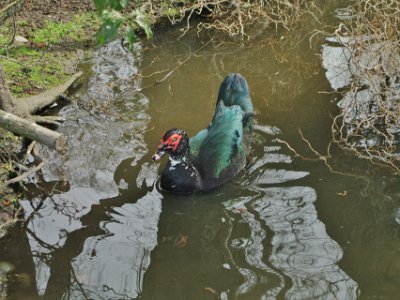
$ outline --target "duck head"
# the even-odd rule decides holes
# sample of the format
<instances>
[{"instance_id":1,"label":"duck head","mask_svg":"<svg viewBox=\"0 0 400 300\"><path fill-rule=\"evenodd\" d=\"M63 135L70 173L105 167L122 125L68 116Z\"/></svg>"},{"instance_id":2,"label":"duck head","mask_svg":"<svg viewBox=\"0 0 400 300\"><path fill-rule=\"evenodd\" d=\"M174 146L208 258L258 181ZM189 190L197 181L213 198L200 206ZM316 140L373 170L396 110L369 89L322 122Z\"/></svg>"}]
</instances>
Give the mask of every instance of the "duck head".
<instances>
[{"instance_id":1,"label":"duck head","mask_svg":"<svg viewBox=\"0 0 400 300\"><path fill-rule=\"evenodd\" d=\"M171 158L177 160L184 157L187 153L189 149L189 138L185 131L181 129L172 128L164 133L159 145L158 145L156 153L152 156L152 160L155 161L160 160L163 155L167 153L169 154Z\"/></svg>"}]
</instances>

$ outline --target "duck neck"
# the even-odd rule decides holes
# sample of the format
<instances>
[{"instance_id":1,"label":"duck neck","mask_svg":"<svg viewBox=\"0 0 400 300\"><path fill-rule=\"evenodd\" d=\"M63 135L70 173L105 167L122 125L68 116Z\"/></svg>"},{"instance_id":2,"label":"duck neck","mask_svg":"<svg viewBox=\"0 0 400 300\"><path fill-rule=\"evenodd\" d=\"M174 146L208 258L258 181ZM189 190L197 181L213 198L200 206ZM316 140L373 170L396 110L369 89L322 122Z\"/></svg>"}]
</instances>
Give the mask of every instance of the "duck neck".
<instances>
[{"instance_id":1,"label":"duck neck","mask_svg":"<svg viewBox=\"0 0 400 300\"><path fill-rule=\"evenodd\" d=\"M170 153L169 159L172 165L181 164L187 165L191 165L191 163L189 157L189 151L187 150L183 153L182 153L175 155L171 155Z\"/></svg>"}]
</instances>

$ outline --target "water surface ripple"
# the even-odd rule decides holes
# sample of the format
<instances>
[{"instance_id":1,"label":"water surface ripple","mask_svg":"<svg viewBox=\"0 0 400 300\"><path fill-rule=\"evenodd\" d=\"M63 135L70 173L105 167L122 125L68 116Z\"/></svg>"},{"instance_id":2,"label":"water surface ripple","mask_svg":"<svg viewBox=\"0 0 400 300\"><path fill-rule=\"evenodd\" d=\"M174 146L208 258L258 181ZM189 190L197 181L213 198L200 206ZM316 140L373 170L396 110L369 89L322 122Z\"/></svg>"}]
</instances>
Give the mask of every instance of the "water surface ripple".
<instances>
[{"instance_id":1,"label":"water surface ripple","mask_svg":"<svg viewBox=\"0 0 400 300\"><path fill-rule=\"evenodd\" d=\"M148 109L148 99L136 91L141 84L140 80L132 80L133 75L137 74L142 53L138 44L134 56L123 49L118 41L99 48L94 53L91 64L90 77L87 84L76 97L78 103L65 107L60 113L68 118L59 130L69 138L69 147L67 157L62 158L54 153L43 150L43 155L51 162L44 171L44 180L49 183L67 180L70 188L64 193L56 190L47 197L40 196L32 203L40 203L36 213L32 215L34 207L24 200L23 205L29 220L27 227L28 235L36 271L36 283L38 294L51 298L80 299L84 298L97 299L110 299L133 298L140 295L144 271L149 264L150 251L155 247L157 238L157 224L161 208L161 195L154 188L128 203L115 207L120 200L123 190L128 188L127 183L122 181L116 182L114 176L115 171L122 161L128 159L133 167L148 151L144 139L144 132L149 120ZM154 173L151 178L156 178L155 169L147 170Z\"/></svg>"},{"instance_id":2,"label":"water surface ripple","mask_svg":"<svg viewBox=\"0 0 400 300\"><path fill-rule=\"evenodd\" d=\"M313 28L298 31L269 33L249 43L204 43L194 32L171 44L181 33L170 29L156 34L154 40L137 45L133 54L127 52L116 42L96 49L91 59L81 65L86 77L73 97L76 102L61 109L60 114L67 119L58 129L70 139L70 149L63 158L43 148L41 155L49 161L42 174L29 179L27 199L22 203L26 212L26 251L13 261L18 272L27 272L31 278L31 287L24 290L22 284L10 282L10 295L17 299L143 299L354 299L363 298L394 299L400 292L398 254L399 244L399 197L398 178L377 172L363 161L333 153L332 166L351 175L330 172L323 162L299 159L281 140L305 156L315 157L299 134L299 128L312 146L324 154L331 137L331 116L337 108L332 95L319 91L332 91L316 53L325 53L329 48L310 49L305 37ZM233 181L212 192L178 197L159 190L156 181L165 162L151 163L151 156L163 132L172 127L184 128L190 136L208 125L212 117L221 77L230 72L240 72L247 78L256 110L256 124L247 167ZM172 70L171 76L158 85L156 83ZM31 266L21 270L18 261Z\"/></svg>"}]
</instances>

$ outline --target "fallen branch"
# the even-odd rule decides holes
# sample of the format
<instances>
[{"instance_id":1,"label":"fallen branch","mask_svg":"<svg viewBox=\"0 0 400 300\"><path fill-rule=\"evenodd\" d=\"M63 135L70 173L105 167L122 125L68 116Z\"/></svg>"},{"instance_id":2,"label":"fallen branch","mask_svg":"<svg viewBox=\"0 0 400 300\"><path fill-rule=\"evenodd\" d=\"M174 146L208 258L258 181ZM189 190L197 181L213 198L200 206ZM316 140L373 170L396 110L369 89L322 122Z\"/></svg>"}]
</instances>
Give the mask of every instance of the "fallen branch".
<instances>
[{"instance_id":1,"label":"fallen branch","mask_svg":"<svg viewBox=\"0 0 400 300\"><path fill-rule=\"evenodd\" d=\"M36 141L32 141L27 148L27 151L26 152L23 160L22 163L25 164L27 160L29 155L30 155L34 148L36 144Z\"/></svg>"},{"instance_id":2,"label":"fallen branch","mask_svg":"<svg viewBox=\"0 0 400 300\"><path fill-rule=\"evenodd\" d=\"M161 83L165 81L178 69L182 66L191 58L193 54L195 54L204 48L214 40L214 38L212 38L203 45L197 49L192 53L189 54L184 60L180 62L172 69L162 78L158 80L155 81L155 82L140 89L140 91L144 91L143 90Z\"/></svg>"},{"instance_id":3,"label":"fallen branch","mask_svg":"<svg viewBox=\"0 0 400 300\"><path fill-rule=\"evenodd\" d=\"M66 145L66 138L61 134L27 120L1 110L0 111L0 127L19 135L23 136L30 139L35 140L49 147L58 151L62 151Z\"/></svg>"},{"instance_id":4,"label":"fallen branch","mask_svg":"<svg viewBox=\"0 0 400 300\"><path fill-rule=\"evenodd\" d=\"M28 114L32 114L54 103L58 98L61 95L74 83L76 79L80 77L84 73L80 72L77 72L69 78L69 80L63 84L50 89L42 93L33 96L17 99L18 106L17 110L23 111Z\"/></svg>"},{"instance_id":5,"label":"fallen branch","mask_svg":"<svg viewBox=\"0 0 400 300\"><path fill-rule=\"evenodd\" d=\"M46 161L42 161L40 164L30 169L24 173L18 176L7 181L5 181L5 185L8 185L22 181L22 180L38 171L39 170L48 162Z\"/></svg>"},{"instance_id":6,"label":"fallen branch","mask_svg":"<svg viewBox=\"0 0 400 300\"><path fill-rule=\"evenodd\" d=\"M60 122L66 121L65 120L63 117L59 116L46 116L34 115L30 117L30 121L31 120L37 123L48 124L58 126L56 127L60 126Z\"/></svg>"}]
</instances>

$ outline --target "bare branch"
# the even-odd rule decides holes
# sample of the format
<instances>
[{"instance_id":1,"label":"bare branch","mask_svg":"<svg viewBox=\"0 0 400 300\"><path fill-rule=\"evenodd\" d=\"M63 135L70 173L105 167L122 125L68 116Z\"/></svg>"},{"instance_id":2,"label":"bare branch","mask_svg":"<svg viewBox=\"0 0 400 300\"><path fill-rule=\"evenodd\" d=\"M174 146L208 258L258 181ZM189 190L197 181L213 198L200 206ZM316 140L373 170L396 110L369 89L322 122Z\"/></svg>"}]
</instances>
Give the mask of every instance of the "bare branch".
<instances>
[{"instance_id":1,"label":"bare branch","mask_svg":"<svg viewBox=\"0 0 400 300\"><path fill-rule=\"evenodd\" d=\"M20 175L16 177L9 180L5 181L5 185L8 185L22 181L22 180L38 171L39 170L48 162L46 161L42 161L41 163Z\"/></svg>"}]
</instances>

